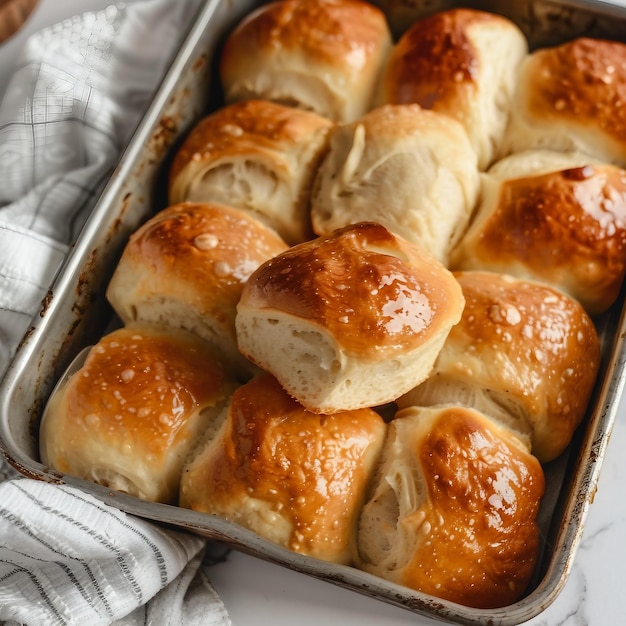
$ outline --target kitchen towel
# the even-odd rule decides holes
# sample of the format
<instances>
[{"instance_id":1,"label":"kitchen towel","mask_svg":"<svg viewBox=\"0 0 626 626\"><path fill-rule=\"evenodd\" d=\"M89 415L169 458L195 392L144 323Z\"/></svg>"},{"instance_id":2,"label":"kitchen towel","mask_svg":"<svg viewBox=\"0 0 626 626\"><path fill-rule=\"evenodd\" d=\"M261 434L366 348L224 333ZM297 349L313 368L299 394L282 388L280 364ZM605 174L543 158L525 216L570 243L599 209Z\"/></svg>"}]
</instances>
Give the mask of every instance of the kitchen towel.
<instances>
[{"instance_id":1,"label":"kitchen towel","mask_svg":"<svg viewBox=\"0 0 626 626\"><path fill-rule=\"evenodd\" d=\"M139 0L70 18L29 37L16 65L0 107L0 378L121 153L149 103L201 0ZM0 457L0 623L41 626L87 624L229 625L229 618L202 565L208 544L199 537L163 528L117 510L76 489L21 477Z\"/></svg>"}]
</instances>

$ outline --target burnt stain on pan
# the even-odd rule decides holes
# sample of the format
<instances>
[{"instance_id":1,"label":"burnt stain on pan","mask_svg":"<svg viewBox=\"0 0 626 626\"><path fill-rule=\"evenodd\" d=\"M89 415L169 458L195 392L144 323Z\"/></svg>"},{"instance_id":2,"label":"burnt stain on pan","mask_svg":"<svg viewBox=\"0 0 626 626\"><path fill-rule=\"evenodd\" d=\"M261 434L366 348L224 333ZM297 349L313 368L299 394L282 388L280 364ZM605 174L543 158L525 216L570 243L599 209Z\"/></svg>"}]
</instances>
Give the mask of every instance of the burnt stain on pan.
<instances>
[{"instance_id":1,"label":"burnt stain on pan","mask_svg":"<svg viewBox=\"0 0 626 626\"><path fill-rule=\"evenodd\" d=\"M39 314L39 316L43 318L45 316L48 309L53 299L54 295L51 289L49 289L43 299L41 304L41 308Z\"/></svg>"}]
</instances>

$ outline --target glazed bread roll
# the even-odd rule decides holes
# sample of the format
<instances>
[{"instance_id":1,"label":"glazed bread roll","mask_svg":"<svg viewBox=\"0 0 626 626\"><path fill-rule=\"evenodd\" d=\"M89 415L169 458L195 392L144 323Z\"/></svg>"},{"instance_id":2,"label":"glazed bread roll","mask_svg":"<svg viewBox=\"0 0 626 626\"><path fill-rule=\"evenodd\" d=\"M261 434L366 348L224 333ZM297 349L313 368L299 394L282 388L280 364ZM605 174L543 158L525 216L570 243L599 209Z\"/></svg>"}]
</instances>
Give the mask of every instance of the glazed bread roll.
<instances>
[{"instance_id":1,"label":"glazed bread roll","mask_svg":"<svg viewBox=\"0 0 626 626\"><path fill-rule=\"evenodd\" d=\"M356 562L362 569L398 584L467 606L482 608L494 608L509 605L522 597L534 572L539 550L538 508L545 489L545 481L541 465L508 430L474 409L447 405L429 408L414 407L400 411L388 427L388 435L374 479L372 492L362 510L359 521Z\"/></svg>"},{"instance_id":2,"label":"glazed bread roll","mask_svg":"<svg viewBox=\"0 0 626 626\"><path fill-rule=\"evenodd\" d=\"M438 12L433 15L416 20L400 38L394 47L384 72L376 102L380 104L400 104L413 103L451 116L463 126L477 155L479 169L485 170L498 154L507 123L519 65L528 53L528 43L522 31L509 19L493 13L463 8Z\"/></svg>"},{"instance_id":3,"label":"glazed bread roll","mask_svg":"<svg viewBox=\"0 0 626 626\"><path fill-rule=\"evenodd\" d=\"M243 373L252 367L239 353L236 342L235 323L236 308L243 286L251 273L266 260L287 249L287 244L273 231L246 213L223 205L183 203L166 208L151 218L131 235L107 288L106 296L120 319L126 324L138 320L168 325L193 332L216 347L228 363Z\"/></svg>"},{"instance_id":4,"label":"glazed bread roll","mask_svg":"<svg viewBox=\"0 0 626 626\"><path fill-rule=\"evenodd\" d=\"M144 325L133 325L108 333L90 350L83 365L56 388L45 410L40 429L40 450L42 462L59 471L150 501L175 504L177 500L180 478L183 466L199 444L215 435L224 419L228 400L235 386L224 374L221 364L204 342L192 334Z\"/></svg>"},{"instance_id":5,"label":"glazed bread roll","mask_svg":"<svg viewBox=\"0 0 626 626\"><path fill-rule=\"evenodd\" d=\"M221 54L220 75L226 101L231 102L246 99L265 99L312 111L337 122L353 121L369 109L380 71L392 46L391 35L383 12L369 3L358 0L279 0L262 6L247 16L228 37Z\"/></svg>"},{"instance_id":6,"label":"glazed bread roll","mask_svg":"<svg viewBox=\"0 0 626 626\"><path fill-rule=\"evenodd\" d=\"M311 238L310 209L310 188L320 160L326 148L327 133L332 124L329 120L310 112L302 111L269 102L255 100L222 107L201 120L191 131L174 157L169 176L169 199L171 204L183 202L216 202L246 210L278 232L288 243L293 244Z\"/></svg>"},{"instance_id":7,"label":"glazed bread roll","mask_svg":"<svg viewBox=\"0 0 626 626\"><path fill-rule=\"evenodd\" d=\"M294 247L263 264L252 275L244 287L237 309L236 328L239 349L247 358L276 377L290 395L314 413L327 413L381 405L394 400L426 378L450 329L460 318L464 303L460 287L450 272L428 253L396 236L379 224L360 223Z\"/></svg>"},{"instance_id":8,"label":"glazed bread roll","mask_svg":"<svg viewBox=\"0 0 626 626\"><path fill-rule=\"evenodd\" d=\"M236 522L263 537L290 550L330 562L347 564L351 562L358 514L385 436L386 424L374 410L367 409L322 416L307 411L287 395L275 379L266 375L254 379L234 392L225 426L184 471L181 481L180 505L194 510L217 515Z\"/></svg>"},{"instance_id":9,"label":"glazed bread roll","mask_svg":"<svg viewBox=\"0 0 626 626\"><path fill-rule=\"evenodd\" d=\"M517 81L516 93L511 111L510 123L503 141L503 155L538 148L566 151L581 151L608 163L626 167L626 44L589 38L579 38L555 47L537 49L522 64Z\"/></svg>"},{"instance_id":10,"label":"glazed bread roll","mask_svg":"<svg viewBox=\"0 0 626 626\"><path fill-rule=\"evenodd\" d=\"M356 122L336 127L331 134L328 151L316 175L311 202L311 217L314 231L319 235L326 235L338 228L363 221L376 221L402 237L425 248L443 263L447 263L449 251L457 242L468 224L477 199L479 176L475 155L461 126L455 120L435 112L421 109L418 105L389 105L371 111Z\"/></svg>"},{"instance_id":11,"label":"glazed bread roll","mask_svg":"<svg viewBox=\"0 0 626 626\"><path fill-rule=\"evenodd\" d=\"M476 216L469 230L451 256L451 267L460 270L485 270L507 273L520 277L545 282L567 293L581 303L588 313L595 315L608 309L618 297L626 270L626 171L613 165L597 164L582 155L574 156L562 152L561 164L557 166L558 158L552 158L553 170L536 174L539 159L535 152L523 152L504 159L496 170L483 176L481 200Z\"/></svg>"},{"instance_id":12,"label":"glazed bread roll","mask_svg":"<svg viewBox=\"0 0 626 626\"><path fill-rule=\"evenodd\" d=\"M591 320L579 303L556 289L543 284L494 273L477 271L455 273L466 301L461 321L453 327L439 355L428 380L398 399L398 407L434 405L449 402L474 407L496 418L519 435L541 462L548 462L559 456L569 444L575 430L584 418L594 385L600 362L600 347L597 332Z\"/></svg>"}]
</instances>

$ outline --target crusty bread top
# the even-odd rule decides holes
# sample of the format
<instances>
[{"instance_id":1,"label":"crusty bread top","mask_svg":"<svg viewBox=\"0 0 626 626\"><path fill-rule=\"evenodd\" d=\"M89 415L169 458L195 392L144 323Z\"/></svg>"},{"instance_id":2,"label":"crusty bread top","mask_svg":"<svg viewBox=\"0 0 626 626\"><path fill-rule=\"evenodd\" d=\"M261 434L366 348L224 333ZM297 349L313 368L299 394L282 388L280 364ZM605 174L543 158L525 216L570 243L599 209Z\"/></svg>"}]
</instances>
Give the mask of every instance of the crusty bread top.
<instances>
[{"instance_id":1,"label":"crusty bread top","mask_svg":"<svg viewBox=\"0 0 626 626\"><path fill-rule=\"evenodd\" d=\"M68 388L66 408L77 420L84 419L98 424L97 437L128 437L127 442L136 441L143 451L161 458L177 437L185 437L184 423L192 411L207 403L213 405L224 398L225 378L222 366L205 344L191 335L170 329L166 331L131 325L104 336L90 352L83 366Z\"/></svg>"},{"instance_id":2,"label":"crusty bread top","mask_svg":"<svg viewBox=\"0 0 626 626\"><path fill-rule=\"evenodd\" d=\"M391 91L386 95L396 102L415 102L426 108L432 108L436 103L456 105L460 88L478 89L477 81L483 60L471 36L471 26L489 26L497 29L501 37L508 36L510 32L520 33L518 27L511 21L497 14L478 10L462 8L439 12L415 21L399 40L391 56L384 88Z\"/></svg>"},{"instance_id":3,"label":"crusty bread top","mask_svg":"<svg viewBox=\"0 0 626 626\"><path fill-rule=\"evenodd\" d=\"M235 324L236 308L245 281L260 264L289 247L276 232L245 212L222 204L186 202L170 206L154 215L131 235L106 290L107 299L123 323L146 321L193 332L216 347L226 362L242 374L250 369L250 365L237 350Z\"/></svg>"},{"instance_id":4,"label":"crusty bread top","mask_svg":"<svg viewBox=\"0 0 626 626\"><path fill-rule=\"evenodd\" d=\"M579 150L604 161L622 166L626 165L626 43L582 37L554 47L537 49L525 59L520 68L515 98L511 109L510 122L503 141L502 155L540 147L562 150Z\"/></svg>"},{"instance_id":5,"label":"crusty bread top","mask_svg":"<svg viewBox=\"0 0 626 626\"><path fill-rule=\"evenodd\" d=\"M222 50L220 60L220 74L227 102L252 97L266 98L313 110L336 121L348 121L361 115L370 105L379 72L391 47L391 36L384 13L372 4L358 0L279 0L262 6L249 14L229 35Z\"/></svg>"},{"instance_id":6,"label":"crusty bread top","mask_svg":"<svg viewBox=\"0 0 626 626\"><path fill-rule=\"evenodd\" d=\"M267 101L250 100L225 106L204 117L196 124L174 156L169 174L170 188L170 202L175 203L185 200L186 185L182 185L177 179L182 170L195 161L209 161L218 162L226 156L246 155L251 154L263 161L263 156L279 165L283 162L282 169L288 172L291 161L298 161L306 154L307 148L319 132L321 137L332 125L331 121L314 113L295 109Z\"/></svg>"},{"instance_id":7,"label":"crusty bread top","mask_svg":"<svg viewBox=\"0 0 626 626\"><path fill-rule=\"evenodd\" d=\"M211 318L215 327L222 327L224 333L234 331L235 310L245 281L260 264L289 246L272 230L240 210L214 203L181 203L166 208L155 215L132 234L107 289L107 297L124 322L133 321L133 315L141 317L144 303L173 300L180 303L182 316L185 312L184 304L196 308L201 315ZM149 311L154 321L158 321L157 311Z\"/></svg>"},{"instance_id":8,"label":"crusty bread top","mask_svg":"<svg viewBox=\"0 0 626 626\"><path fill-rule=\"evenodd\" d=\"M528 106L530 115L554 123L565 120L602 129L624 145L626 141L626 45L622 43L582 37L555 47L537 50L528 59L524 68L524 83L528 89Z\"/></svg>"},{"instance_id":9,"label":"crusty bread top","mask_svg":"<svg viewBox=\"0 0 626 626\"><path fill-rule=\"evenodd\" d=\"M479 208L476 219L451 257L451 266L457 269L485 269L543 281L564 291L581 302L590 314L602 313L617 299L626 269L626 171L615 166L589 164L535 175L512 175L507 179L486 175L483 180L482 204Z\"/></svg>"},{"instance_id":10,"label":"crusty bread top","mask_svg":"<svg viewBox=\"0 0 626 626\"><path fill-rule=\"evenodd\" d=\"M366 360L411 351L459 320L463 305L463 297L459 286L451 273L438 261L424 250L396 236L378 223L362 222L335 231L327 236L297 245L271 259L256 270L245 285L239 306L273 309L304 319L313 321L326 329L347 353L360 356Z\"/></svg>"},{"instance_id":11,"label":"crusty bread top","mask_svg":"<svg viewBox=\"0 0 626 626\"><path fill-rule=\"evenodd\" d=\"M147 324L133 324L113 331L103 337L91 348L83 365L57 387L46 407L40 430L40 449L43 462L60 471L151 501L175 503L178 493L178 484L183 465L198 445L215 434L223 418L223 411L235 385L208 344L190 333Z\"/></svg>"},{"instance_id":12,"label":"crusty bread top","mask_svg":"<svg viewBox=\"0 0 626 626\"><path fill-rule=\"evenodd\" d=\"M498 14L472 9L461 8L442 11L415 21L403 34L394 47L382 75L375 100L376 104L389 103L413 103L451 116L463 125L477 154L480 169L485 169L497 154L507 121L510 102L515 88L515 78L518 67L529 51L525 36L514 22Z\"/></svg>"},{"instance_id":13,"label":"crusty bread top","mask_svg":"<svg viewBox=\"0 0 626 626\"><path fill-rule=\"evenodd\" d=\"M453 327L435 365L433 373L456 377L501 394L508 408L517 406L516 412L532 426L532 451L540 460L546 462L555 458L569 445L573 432L583 419L592 392L600 362L600 346L597 332L590 318L578 302L556 289L540 283L489 272L469 271L454 273L463 290L466 302L461 321Z\"/></svg>"},{"instance_id":14,"label":"crusty bread top","mask_svg":"<svg viewBox=\"0 0 626 626\"><path fill-rule=\"evenodd\" d=\"M348 224L363 221L378 222L396 234L426 249L442 263L447 264L449 251L457 242L466 228L476 204L480 183L476 155L461 124L449 116L425 109L416 104L378 106L351 124L336 125L330 134L328 148L316 175L311 197L311 220L315 234L324 235Z\"/></svg>"},{"instance_id":15,"label":"crusty bread top","mask_svg":"<svg viewBox=\"0 0 626 626\"><path fill-rule=\"evenodd\" d=\"M310 188L320 160L326 149L328 131L334 125L331 121L314 113L280 105L269 101L251 100L222 107L200 120L191 131L175 155L169 174L169 201L173 204L185 201L223 203L246 211L278 232L288 243L293 244L309 239L312 235L310 219Z\"/></svg>"},{"instance_id":16,"label":"crusty bread top","mask_svg":"<svg viewBox=\"0 0 626 626\"><path fill-rule=\"evenodd\" d=\"M226 42L222 58L224 63L228 63L228 54L243 53L239 47L248 45L251 50L266 52L273 49L284 54L291 50L303 49L314 55L314 59L332 65L348 63L357 71L367 62L366 52L380 44L382 12L370 3L359 0L278 0L264 5L249 13L230 35Z\"/></svg>"},{"instance_id":17,"label":"crusty bread top","mask_svg":"<svg viewBox=\"0 0 626 626\"><path fill-rule=\"evenodd\" d=\"M511 433L477 411L463 407L444 406L430 408L412 407L399 412L389 425L389 437L383 449L371 499L365 504L359 527L358 545L362 565L369 571L411 588L469 606L491 608L511 604L523 595L534 571L539 548L538 508L546 486L543 472L538 460L525 450Z\"/></svg>"},{"instance_id":18,"label":"crusty bread top","mask_svg":"<svg viewBox=\"0 0 626 626\"><path fill-rule=\"evenodd\" d=\"M216 439L198 455L184 473L181 483L181 504L186 507L224 516L289 549L333 562L350 563L352 554L351 546L356 536L356 522L369 480L384 440L386 426L379 414L368 408L322 416L307 411L287 394L273 377L263 374L235 390L224 427Z\"/></svg>"}]
</instances>

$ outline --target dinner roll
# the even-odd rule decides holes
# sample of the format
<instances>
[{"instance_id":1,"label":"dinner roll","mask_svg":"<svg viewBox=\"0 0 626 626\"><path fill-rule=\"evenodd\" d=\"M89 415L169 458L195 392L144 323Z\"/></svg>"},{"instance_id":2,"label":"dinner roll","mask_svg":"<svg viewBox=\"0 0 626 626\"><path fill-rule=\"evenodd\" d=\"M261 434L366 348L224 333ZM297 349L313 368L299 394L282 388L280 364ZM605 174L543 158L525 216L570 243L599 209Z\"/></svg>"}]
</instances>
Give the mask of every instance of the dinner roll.
<instances>
[{"instance_id":1,"label":"dinner roll","mask_svg":"<svg viewBox=\"0 0 626 626\"><path fill-rule=\"evenodd\" d=\"M185 201L198 202L218 202L248 211L256 217L273 228L290 244L301 242L312 237L310 218L310 188L320 160L326 148L327 132L332 125L331 121L313 113L294 109L269 102L254 100L220 108L200 121L191 131L175 155L169 172L169 198L171 205Z\"/></svg>"},{"instance_id":2,"label":"dinner roll","mask_svg":"<svg viewBox=\"0 0 626 626\"><path fill-rule=\"evenodd\" d=\"M57 386L46 407L40 429L40 450L42 462L57 470L148 501L176 504L182 468L199 444L214 436L225 417L225 408L235 386L205 342L189 333L145 325L132 325L111 332L103 337L89 351L84 363Z\"/></svg>"},{"instance_id":3,"label":"dinner roll","mask_svg":"<svg viewBox=\"0 0 626 626\"><path fill-rule=\"evenodd\" d=\"M124 323L140 320L164 324L193 332L215 346L228 362L243 373L252 366L240 354L237 348L235 326L236 307L244 284L252 272L263 262L288 248L287 244L273 231L246 213L233 208L217 204L184 203L166 208L151 218L131 235L107 288L106 296L117 314Z\"/></svg>"},{"instance_id":4,"label":"dinner roll","mask_svg":"<svg viewBox=\"0 0 626 626\"><path fill-rule=\"evenodd\" d=\"M479 168L485 170L498 154L508 118L518 67L528 53L528 42L516 23L500 15L474 9L460 8L439 12L417 20L406 30L395 45L384 71L376 102L380 104L398 104L413 103L451 116L463 126L477 155Z\"/></svg>"},{"instance_id":5,"label":"dinner roll","mask_svg":"<svg viewBox=\"0 0 626 626\"><path fill-rule=\"evenodd\" d=\"M524 439L541 462L548 462L559 456L569 444L575 430L584 418L594 385L600 362L600 348L598 335L592 321L578 302L550 286L500 274L476 271L455 273L466 301L461 321L453 327L438 357L428 380L398 399L399 407L426 406L450 402L474 407L498 419Z\"/></svg>"},{"instance_id":6,"label":"dinner roll","mask_svg":"<svg viewBox=\"0 0 626 626\"><path fill-rule=\"evenodd\" d=\"M495 608L512 604L523 596L535 569L540 545L537 514L545 488L545 481L541 465L509 431L474 409L455 406L426 408L416 407L400 411L388 427L388 436L381 455L381 463L374 477L373 489L359 518L357 565L367 571L398 584L470 607Z\"/></svg>"},{"instance_id":7,"label":"dinner roll","mask_svg":"<svg viewBox=\"0 0 626 626\"><path fill-rule=\"evenodd\" d=\"M566 151L581 151L609 163L626 167L626 44L583 37L554 47L536 49L522 64L517 81L517 88L511 111L510 123L503 141L503 154L538 148Z\"/></svg>"},{"instance_id":8,"label":"dinner roll","mask_svg":"<svg viewBox=\"0 0 626 626\"><path fill-rule=\"evenodd\" d=\"M464 303L460 287L451 273L428 253L396 236L379 224L359 223L289 249L260 266L248 279L237 307L236 328L239 350L249 359L276 377L289 394L311 411L325 413L382 405L392 401L426 378L450 329L460 318Z\"/></svg>"},{"instance_id":9,"label":"dinner roll","mask_svg":"<svg viewBox=\"0 0 626 626\"><path fill-rule=\"evenodd\" d=\"M369 3L358 0L279 0L261 6L244 18L227 38L220 57L220 75L226 101L232 102L244 99L265 99L313 111L336 122L352 121L369 109L380 71L392 46L391 35L383 12Z\"/></svg>"},{"instance_id":10,"label":"dinner roll","mask_svg":"<svg viewBox=\"0 0 626 626\"><path fill-rule=\"evenodd\" d=\"M350 564L356 535L357 516L364 498L366 488L384 440L386 425L382 418L370 408L323 416L311 413L289 397L273 377L266 375L254 379L237 390L233 396L225 426L184 471L181 481L180 505L194 510L217 515L240 524L261 536L292 551L335 563Z\"/></svg>"},{"instance_id":11,"label":"dinner roll","mask_svg":"<svg viewBox=\"0 0 626 626\"><path fill-rule=\"evenodd\" d=\"M422 109L417 105L389 105L371 111L356 122L336 127L331 134L328 151L317 173L311 200L311 217L315 234L326 235L338 228L362 221L377 221L404 238L428 249L437 259L446 264L450 250L457 242L468 224L477 199L479 176L474 153L462 128L455 120L435 112Z\"/></svg>"},{"instance_id":12,"label":"dinner roll","mask_svg":"<svg viewBox=\"0 0 626 626\"><path fill-rule=\"evenodd\" d=\"M481 199L476 218L451 257L451 265L454 269L495 271L544 282L560 289L579 301L591 315L605 312L618 297L626 270L626 171L612 165L596 164L579 154L577 160L562 152L562 164L557 167L555 157L552 171L535 174L538 159L533 152L523 152L503 160L498 171L483 176Z\"/></svg>"}]
</instances>

